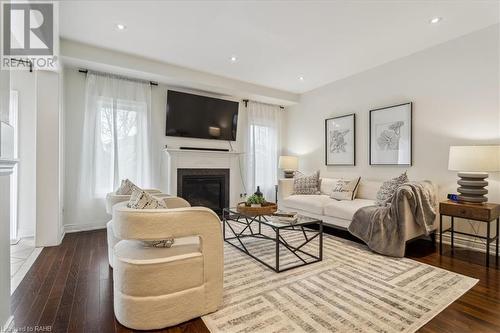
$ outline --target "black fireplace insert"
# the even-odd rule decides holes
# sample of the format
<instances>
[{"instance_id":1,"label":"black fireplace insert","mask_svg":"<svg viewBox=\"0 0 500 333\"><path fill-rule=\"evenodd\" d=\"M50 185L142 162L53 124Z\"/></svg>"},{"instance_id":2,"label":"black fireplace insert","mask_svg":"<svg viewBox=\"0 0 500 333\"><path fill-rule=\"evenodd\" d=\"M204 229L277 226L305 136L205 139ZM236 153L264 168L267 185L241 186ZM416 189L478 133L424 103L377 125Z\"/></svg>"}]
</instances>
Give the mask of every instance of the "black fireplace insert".
<instances>
[{"instance_id":1,"label":"black fireplace insert","mask_svg":"<svg viewBox=\"0 0 500 333\"><path fill-rule=\"evenodd\" d=\"M193 206L201 206L209 208L215 211L221 217L223 208L229 207L229 180L230 170L213 168L207 169L187 168L177 169L177 195L185 199Z\"/></svg>"}]
</instances>

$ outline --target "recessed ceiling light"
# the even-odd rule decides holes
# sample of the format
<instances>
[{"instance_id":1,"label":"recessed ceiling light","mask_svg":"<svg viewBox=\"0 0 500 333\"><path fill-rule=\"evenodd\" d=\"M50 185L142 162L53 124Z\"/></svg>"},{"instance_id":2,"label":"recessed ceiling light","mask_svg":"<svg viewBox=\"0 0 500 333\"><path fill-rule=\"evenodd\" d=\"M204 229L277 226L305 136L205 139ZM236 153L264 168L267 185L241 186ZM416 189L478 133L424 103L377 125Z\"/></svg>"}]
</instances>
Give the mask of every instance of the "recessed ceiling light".
<instances>
[{"instance_id":1,"label":"recessed ceiling light","mask_svg":"<svg viewBox=\"0 0 500 333\"><path fill-rule=\"evenodd\" d=\"M117 24L116 27L118 30L122 31L126 29L126 26L123 24Z\"/></svg>"},{"instance_id":2,"label":"recessed ceiling light","mask_svg":"<svg viewBox=\"0 0 500 333\"><path fill-rule=\"evenodd\" d=\"M442 17L436 17L432 18L429 22L432 24L435 24L440 22L441 20L442 22Z\"/></svg>"},{"instance_id":3,"label":"recessed ceiling light","mask_svg":"<svg viewBox=\"0 0 500 333\"><path fill-rule=\"evenodd\" d=\"M237 61L237 57L235 56L231 56L230 59L231 62L234 63Z\"/></svg>"},{"instance_id":4,"label":"recessed ceiling light","mask_svg":"<svg viewBox=\"0 0 500 333\"><path fill-rule=\"evenodd\" d=\"M303 76L299 76L298 79L300 81L304 81L304 77Z\"/></svg>"}]
</instances>

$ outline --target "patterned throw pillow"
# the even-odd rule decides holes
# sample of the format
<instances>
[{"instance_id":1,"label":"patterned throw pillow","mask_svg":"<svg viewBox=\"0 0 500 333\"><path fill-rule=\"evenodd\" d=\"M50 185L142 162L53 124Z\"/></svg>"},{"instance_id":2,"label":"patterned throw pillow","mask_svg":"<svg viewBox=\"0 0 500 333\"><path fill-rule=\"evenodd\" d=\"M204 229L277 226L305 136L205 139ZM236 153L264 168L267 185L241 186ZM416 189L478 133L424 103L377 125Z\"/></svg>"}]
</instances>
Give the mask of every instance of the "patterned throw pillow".
<instances>
[{"instance_id":1,"label":"patterned throw pillow","mask_svg":"<svg viewBox=\"0 0 500 333\"><path fill-rule=\"evenodd\" d=\"M168 239L160 240L148 241L144 241L145 246L150 247L165 248L170 248L174 243L174 238L170 238Z\"/></svg>"},{"instance_id":2,"label":"patterned throw pillow","mask_svg":"<svg viewBox=\"0 0 500 333\"><path fill-rule=\"evenodd\" d=\"M317 171L313 174L307 176L297 171L294 174L293 194L297 195L298 194L306 195L315 194L320 194L320 184L319 171Z\"/></svg>"},{"instance_id":3,"label":"patterned throw pillow","mask_svg":"<svg viewBox=\"0 0 500 333\"><path fill-rule=\"evenodd\" d=\"M136 189L140 190L140 188L128 179L125 179L121 181L121 183L120 187L116 190L116 194L119 195L128 195L132 194L133 190Z\"/></svg>"},{"instance_id":4,"label":"patterned throw pillow","mask_svg":"<svg viewBox=\"0 0 500 333\"><path fill-rule=\"evenodd\" d=\"M129 200L128 207L135 209L162 209L167 208L165 202L162 198L158 198L140 189L134 189Z\"/></svg>"},{"instance_id":5,"label":"patterned throw pillow","mask_svg":"<svg viewBox=\"0 0 500 333\"><path fill-rule=\"evenodd\" d=\"M355 198L357 190L359 186L360 178L362 177L358 177L352 180L344 180L342 179L338 180L331 193L330 197L337 200L352 200Z\"/></svg>"},{"instance_id":6,"label":"patterned throw pillow","mask_svg":"<svg viewBox=\"0 0 500 333\"><path fill-rule=\"evenodd\" d=\"M167 208L163 198L156 197L142 190L138 189L134 189L130 198L127 207L135 209L163 209ZM146 247L169 248L174 244L174 238L170 237L165 239L148 241L141 241Z\"/></svg>"},{"instance_id":7,"label":"patterned throw pillow","mask_svg":"<svg viewBox=\"0 0 500 333\"><path fill-rule=\"evenodd\" d=\"M398 188L403 184L409 181L406 171L404 173L397 177L384 182L383 183L377 193L376 201L376 205L381 206L385 206L391 202L392 198L396 192Z\"/></svg>"}]
</instances>

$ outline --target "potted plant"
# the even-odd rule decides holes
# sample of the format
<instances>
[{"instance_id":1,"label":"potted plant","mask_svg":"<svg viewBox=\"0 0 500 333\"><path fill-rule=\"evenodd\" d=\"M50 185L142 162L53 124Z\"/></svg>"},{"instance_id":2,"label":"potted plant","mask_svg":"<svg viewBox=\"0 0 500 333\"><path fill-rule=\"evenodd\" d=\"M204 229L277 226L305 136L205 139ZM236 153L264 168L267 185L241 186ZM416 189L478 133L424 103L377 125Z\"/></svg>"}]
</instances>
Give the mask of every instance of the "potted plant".
<instances>
[{"instance_id":1,"label":"potted plant","mask_svg":"<svg viewBox=\"0 0 500 333\"><path fill-rule=\"evenodd\" d=\"M261 207L265 202L265 200L263 196L259 196L254 194L249 197L246 202L247 205L253 207Z\"/></svg>"}]
</instances>

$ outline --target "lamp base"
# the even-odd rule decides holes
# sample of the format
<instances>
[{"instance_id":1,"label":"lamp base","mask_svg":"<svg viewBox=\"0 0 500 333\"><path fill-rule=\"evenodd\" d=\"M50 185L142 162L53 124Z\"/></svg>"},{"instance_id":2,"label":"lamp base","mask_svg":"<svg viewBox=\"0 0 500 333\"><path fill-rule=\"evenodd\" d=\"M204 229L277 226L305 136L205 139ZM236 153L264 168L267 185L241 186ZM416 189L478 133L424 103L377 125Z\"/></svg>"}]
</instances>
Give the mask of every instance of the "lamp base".
<instances>
[{"instance_id":1,"label":"lamp base","mask_svg":"<svg viewBox=\"0 0 500 333\"><path fill-rule=\"evenodd\" d=\"M294 171L292 170L284 170L284 177L287 178L293 178L294 174Z\"/></svg>"},{"instance_id":2,"label":"lamp base","mask_svg":"<svg viewBox=\"0 0 500 333\"><path fill-rule=\"evenodd\" d=\"M484 203L488 201L488 199L485 195L489 191L485 188L489 183L484 179L488 178L488 173L478 172L459 172L458 175L461 178L457 182L459 186L456 190L461 194L457 196L459 201L474 203Z\"/></svg>"}]
</instances>

